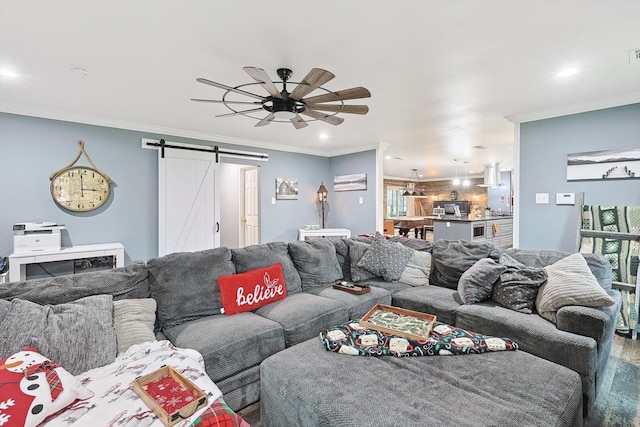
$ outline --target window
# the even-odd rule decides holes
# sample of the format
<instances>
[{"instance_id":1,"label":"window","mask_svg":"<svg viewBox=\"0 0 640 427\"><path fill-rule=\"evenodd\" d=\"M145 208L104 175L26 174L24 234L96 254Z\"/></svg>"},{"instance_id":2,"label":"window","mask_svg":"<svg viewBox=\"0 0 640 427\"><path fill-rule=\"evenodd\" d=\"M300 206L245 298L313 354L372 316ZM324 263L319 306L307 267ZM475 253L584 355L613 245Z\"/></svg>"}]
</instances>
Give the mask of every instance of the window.
<instances>
[{"instance_id":1,"label":"window","mask_svg":"<svg viewBox=\"0 0 640 427\"><path fill-rule=\"evenodd\" d=\"M403 197L402 195L404 191L404 187L399 187L387 186L387 196L386 217L407 216L407 198Z\"/></svg>"}]
</instances>

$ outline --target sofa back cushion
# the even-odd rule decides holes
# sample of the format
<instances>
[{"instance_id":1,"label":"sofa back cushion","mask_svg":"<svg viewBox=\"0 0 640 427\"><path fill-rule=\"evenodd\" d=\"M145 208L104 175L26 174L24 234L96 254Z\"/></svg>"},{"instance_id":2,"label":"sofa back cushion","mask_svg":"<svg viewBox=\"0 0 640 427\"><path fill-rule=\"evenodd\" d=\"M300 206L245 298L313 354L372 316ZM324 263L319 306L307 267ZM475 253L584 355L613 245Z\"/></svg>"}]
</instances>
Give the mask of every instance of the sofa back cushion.
<instances>
[{"instance_id":1,"label":"sofa back cushion","mask_svg":"<svg viewBox=\"0 0 640 427\"><path fill-rule=\"evenodd\" d=\"M536 267L544 267L549 266L572 254L570 253L561 251L549 250L538 250L518 249L512 248L505 252L524 265ZM610 263L603 255L595 253L584 253L583 256L589 268L602 288L606 291L611 290L612 282L612 268Z\"/></svg>"},{"instance_id":2,"label":"sofa back cushion","mask_svg":"<svg viewBox=\"0 0 640 427\"><path fill-rule=\"evenodd\" d=\"M281 264L288 294L293 294L302 290L302 285L300 276L297 271L295 266L288 253L288 247L287 243L281 242L272 242L270 243L253 245L242 248L232 249L232 259L237 273L242 273L253 270L270 266L277 263Z\"/></svg>"},{"instance_id":3,"label":"sofa back cushion","mask_svg":"<svg viewBox=\"0 0 640 427\"><path fill-rule=\"evenodd\" d=\"M436 242L432 250L432 261L430 283L432 285L440 286L452 289L457 289L459 280L463 273L474 265L480 259L489 257L496 247L489 243L463 241L461 240L447 240L443 239Z\"/></svg>"},{"instance_id":4,"label":"sofa back cushion","mask_svg":"<svg viewBox=\"0 0 640 427\"><path fill-rule=\"evenodd\" d=\"M307 241L299 241L288 243L289 254L301 278L302 290L306 291L333 283L343 278L343 273L336 254L336 248L330 240L326 239L315 239Z\"/></svg>"},{"instance_id":5,"label":"sofa back cushion","mask_svg":"<svg viewBox=\"0 0 640 427\"><path fill-rule=\"evenodd\" d=\"M105 294L112 295L114 300L130 298L148 298L150 294L147 268L143 262L138 261L126 267L100 271L15 282L0 285L0 299L8 299L19 298L43 305L48 304L60 304L70 302L80 298L96 295Z\"/></svg>"},{"instance_id":6,"label":"sofa back cushion","mask_svg":"<svg viewBox=\"0 0 640 427\"><path fill-rule=\"evenodd\" d=\"M177 326L185 322L220 313L222 307L218 282L218 277L236 273L235 268L232 262L231 249L224 247L193 252L185 252L169 254L162 257L150 259L147 264L151 294L158 304L158 319L162 328Z\"/></svg>"}]
</instances>

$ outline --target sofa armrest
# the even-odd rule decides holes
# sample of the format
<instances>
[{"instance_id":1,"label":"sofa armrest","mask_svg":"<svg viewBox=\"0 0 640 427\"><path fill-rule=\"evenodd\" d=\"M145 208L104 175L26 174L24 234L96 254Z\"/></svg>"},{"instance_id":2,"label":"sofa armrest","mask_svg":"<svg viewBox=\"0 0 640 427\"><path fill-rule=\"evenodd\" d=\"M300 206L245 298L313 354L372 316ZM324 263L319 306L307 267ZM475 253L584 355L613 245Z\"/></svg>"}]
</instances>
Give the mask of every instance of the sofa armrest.
<instances>
[{"instance_id":1,"label":"sofa armrest","mask_svg":"<svg viewBox=\"0 0 640 427\"><path fill-rule=\"evenodd\" d=\"M602 346L603 342L609 341L614 331L620 309L621 301L621 297L619 292L615 290L611 290L607 292L616 302L611 306L598 308L578 306L566 306L559 309L557 313L556 326L560 330L577 334L593 338L597 343L599 350Z\"/></svg>"}]
</instances>

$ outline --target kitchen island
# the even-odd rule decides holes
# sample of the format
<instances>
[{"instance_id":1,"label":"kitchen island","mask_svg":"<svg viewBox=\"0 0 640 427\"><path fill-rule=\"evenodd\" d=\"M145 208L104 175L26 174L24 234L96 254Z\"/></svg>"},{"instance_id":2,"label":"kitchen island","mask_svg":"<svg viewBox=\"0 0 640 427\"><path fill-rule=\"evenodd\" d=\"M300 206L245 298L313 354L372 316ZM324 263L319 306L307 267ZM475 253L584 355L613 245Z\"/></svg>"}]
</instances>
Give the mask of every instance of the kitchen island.
<instances>
[{"instance_id":1,"label":"kitchen island","mask_svg":"<svg viewBox=\"0 0 640 427\"><path fill-rule=\"evenodd\" d=\"M492 243L497 247L506 248L512 247L513 243L513 216L485 216L477 218L473 215L464 215L460 217L456 217L452 215L445 215L439 218L433 217L433 234L434 242L442 239L453 240L478 241Z\"/></svg>"}]
</instances>

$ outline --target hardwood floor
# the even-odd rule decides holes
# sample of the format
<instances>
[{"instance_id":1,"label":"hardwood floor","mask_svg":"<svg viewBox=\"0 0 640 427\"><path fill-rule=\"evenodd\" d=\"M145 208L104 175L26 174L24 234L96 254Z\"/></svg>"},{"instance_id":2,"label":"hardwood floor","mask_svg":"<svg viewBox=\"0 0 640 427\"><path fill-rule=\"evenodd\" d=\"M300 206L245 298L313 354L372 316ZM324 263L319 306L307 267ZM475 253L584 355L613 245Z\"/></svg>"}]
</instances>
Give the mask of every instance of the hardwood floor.
<instances>
[{"instance_id":1,"label":"hardwood floor","mask_svg":"<svg viewBox=\"0 0 640 427\"><path fill-rule=\"evenodd\" d=\"M616 335L613 344L610 359L598 390L595 406L585 421L585 427L640 427L640 340L633 340ZM237 412L253 427L262 427L260 420L260 403L258 402Z\"/></svg>"}]
</instances>

